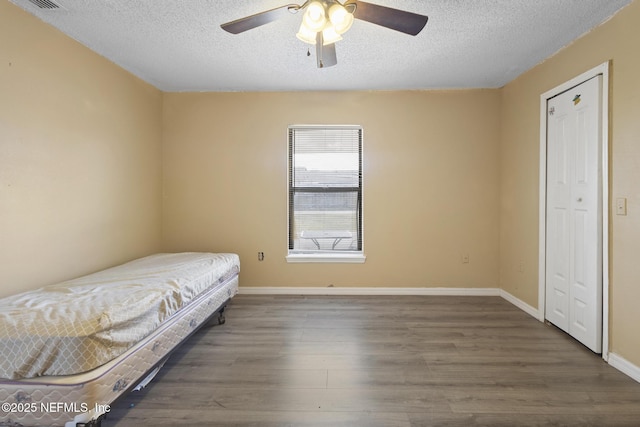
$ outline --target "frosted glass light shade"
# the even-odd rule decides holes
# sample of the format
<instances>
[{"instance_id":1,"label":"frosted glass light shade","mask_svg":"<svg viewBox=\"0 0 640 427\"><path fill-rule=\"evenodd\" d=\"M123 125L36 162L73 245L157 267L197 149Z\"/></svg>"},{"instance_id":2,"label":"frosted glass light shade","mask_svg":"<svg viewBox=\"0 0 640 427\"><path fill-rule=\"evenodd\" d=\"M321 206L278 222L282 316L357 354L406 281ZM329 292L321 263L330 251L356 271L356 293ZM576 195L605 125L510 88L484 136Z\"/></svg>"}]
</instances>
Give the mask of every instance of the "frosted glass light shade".
<instances>
[{"instance_id":1,"label":"frosted glass light shade","mask_svg":"<svg viewBox=\"0 0 640 427\"><path fill-rule=\"evenodd\" d=\"M348 31L353 23L354 19L353 15L346 10L341 4L335 3L329 9L329 19L333 27L338 34L343 34Z\"/></svg>"},{"instance_id":2,"label":"frosted glass light shade","mask_svg":"<svg viewBox=\"0 0 640 427\"><path fill-rule=\"evenodd\" d=\"M303 22L300 27L298 32L296 35L297 38L302 41L309 44L315 45L316 43L316 38L317 32L310 29L306 26L304 22Z\"/></svg>"},{"instance_id":3,"label":"frosted glass light shade","mask_svg":"<svg viewBox=\"0 0 640 427\"><path fill-rule=\"evenodd\" d=\"M334 43L338 41L342 40L342 38L331 25L327 25L323 31L323 45L333 44Z\"/></svg>"},{"instance_id":4,"label":"frosted glass light shade","mask_svg":"<svg viewBox=\"0 0 640 427\"><path fill-rule=\"evenodd\" d=\"M315 1L310 3L303 17L303 24L310 30L318 32L323 30L327 22L324 6L318 1Z\"/></svg>"}]
</instances>

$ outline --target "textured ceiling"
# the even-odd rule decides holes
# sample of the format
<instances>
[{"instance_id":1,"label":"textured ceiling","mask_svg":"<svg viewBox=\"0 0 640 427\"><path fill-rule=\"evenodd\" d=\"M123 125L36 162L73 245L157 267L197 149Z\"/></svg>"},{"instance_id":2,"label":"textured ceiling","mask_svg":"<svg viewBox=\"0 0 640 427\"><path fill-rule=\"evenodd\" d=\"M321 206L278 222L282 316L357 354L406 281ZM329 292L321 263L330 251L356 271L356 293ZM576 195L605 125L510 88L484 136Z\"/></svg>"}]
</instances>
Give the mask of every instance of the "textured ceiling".
<instances>
[{"instance_id":1,"label":"textured ceiling","mask_svg":"<svg viewBox=\"0 0 640 427\"><path fill-rule=\"evenodd\" d=\"M336 45L338 66L316 69L315 52L307 56L308 46L295 37L302 15L293 15L238 35L229 34L220 28L220 24L286 4L291 0L51 0L62 7L54 10L40 9L28 0L9 0L17 5L163 91L271 91L294 90L374 90L501 87L607 19L632 0L367 0L368 2L428 15L429 20L424 30L414 37L358 20Z\"/></svg>"}]
</instances>

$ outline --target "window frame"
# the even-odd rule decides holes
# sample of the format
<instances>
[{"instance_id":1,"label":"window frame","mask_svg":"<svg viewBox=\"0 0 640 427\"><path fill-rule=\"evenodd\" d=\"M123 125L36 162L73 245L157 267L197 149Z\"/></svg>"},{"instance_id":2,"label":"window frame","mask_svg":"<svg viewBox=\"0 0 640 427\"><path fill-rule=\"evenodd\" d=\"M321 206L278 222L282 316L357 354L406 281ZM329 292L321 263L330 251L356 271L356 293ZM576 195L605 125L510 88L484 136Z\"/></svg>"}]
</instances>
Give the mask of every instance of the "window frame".
<instances>
[{"instance_id":1,"label":"window frame","mask_svg":"<svg viewBox=\"0 0 640 427\"><path fill-rule=\"evenodd\" d=\"M287 253L286 260L290 263L364 263L366 259L364 252L364 237L363 233L364 227L363 207L364 191L363 179L364 159L363 145L364 133L362 126L356 125L289 125L287 129ZM292 145L292 130L305 130L306 129L329 130L342 129L351 129L359 131L359 187L342 188L326 192L357 191L359 199L358 204L359 211L358 220L358 250L351 250L347 251L333 250L292 250L292 243L292 211L293 203L292 196L294 192L292 188L292 164L293 160ZM324 192L316 188L309 188L305 190ZM300 189L304 191L305 187Z\"/></svg>"}]
</instances>

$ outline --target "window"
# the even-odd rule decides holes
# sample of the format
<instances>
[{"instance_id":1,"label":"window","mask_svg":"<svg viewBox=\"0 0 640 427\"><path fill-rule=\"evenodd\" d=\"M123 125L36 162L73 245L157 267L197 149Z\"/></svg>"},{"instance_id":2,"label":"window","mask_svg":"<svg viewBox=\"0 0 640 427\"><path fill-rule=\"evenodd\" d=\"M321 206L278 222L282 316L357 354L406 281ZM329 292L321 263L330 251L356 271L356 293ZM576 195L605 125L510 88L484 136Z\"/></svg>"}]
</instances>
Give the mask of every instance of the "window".
<instances>
[{"instance_id":1,"label":"window","mask_svg":"<svg viewBox=\"0 0 640 427\"><path fill-rule=\"evenodd\" d=\"M358 126L290 126L288 137L289 141L288 182L288 262L364 262L362 227L362 128Z\"/></svg>"}]
</instances>

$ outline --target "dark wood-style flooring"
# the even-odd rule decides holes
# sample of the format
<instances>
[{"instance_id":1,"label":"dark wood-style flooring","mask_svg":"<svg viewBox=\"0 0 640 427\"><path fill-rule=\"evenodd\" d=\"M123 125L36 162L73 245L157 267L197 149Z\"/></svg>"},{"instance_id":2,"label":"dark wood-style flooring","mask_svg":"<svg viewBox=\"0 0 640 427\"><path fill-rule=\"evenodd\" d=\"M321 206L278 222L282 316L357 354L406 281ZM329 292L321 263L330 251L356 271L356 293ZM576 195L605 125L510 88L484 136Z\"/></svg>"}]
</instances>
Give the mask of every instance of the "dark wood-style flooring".
<instances>
[{"instance_id":1,"label":"dark wood-style flooring","mask_svg":"<svg viewBox=\"0 0 640 427\"><path fill-rule=\"evenodd\" d=\"M172 356L155 380L144 390L132 393L118 402L102 425L106 427L152 426L450 426L640 426L640 384L611 367L598 356L552 326L543 324L499 297L405 296L268 296L237 295L228 307L226 324L200 330Z\"/></svg>"}]
</instances>

